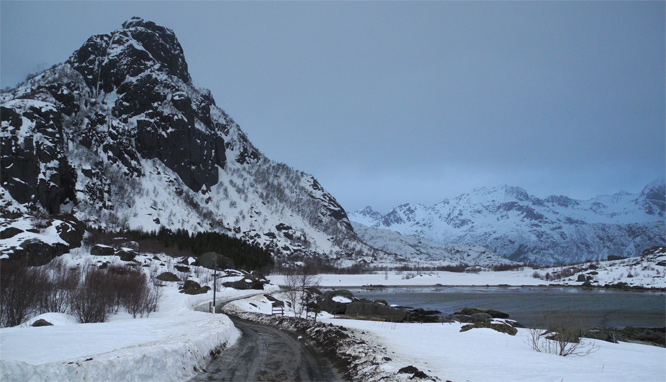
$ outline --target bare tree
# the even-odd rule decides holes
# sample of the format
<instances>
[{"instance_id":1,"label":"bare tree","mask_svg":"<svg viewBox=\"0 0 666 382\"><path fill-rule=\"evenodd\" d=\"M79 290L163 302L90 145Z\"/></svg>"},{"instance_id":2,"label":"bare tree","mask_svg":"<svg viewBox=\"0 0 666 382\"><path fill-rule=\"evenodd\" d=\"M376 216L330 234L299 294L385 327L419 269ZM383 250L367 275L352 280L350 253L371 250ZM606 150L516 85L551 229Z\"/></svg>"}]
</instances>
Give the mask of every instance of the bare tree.
<instances>
[{"instance_id":1,"label":"bare tree","mask_svg":"<svg viewBox=\"0 0 666 382\"><path fill-rule=\"evenodd\" d=\"M20 263L1 262L0 269L0 321L3 326L13 326L20 325L38 306L43 297L47 282L47 277L45 272L41 269L34 267L28 268L24 264Z\"/></svg>"},{"instance_id":2,"label":"bare tree","mask_svg":"<svg viewBox=\"0 0 666 382\"><path fill-rule=\"evenodd\" d=\"M561 356L576 355L583 356L598 350L598 346L591 341L583 339L582 337L586 330L586 315L572 312L569 310L562 312L548 312L544 314L543 320L538 326L546 329L533 328L529 330L528 338L527 342L535 351L556 354Z\"/></svg>"},{"instance_id":3,"label":"bare tree","mask_svg":"<svg viewBox=\"0 0 666 382\"><path fill-rule=\"evenodd\" d=\"M296 316L301 317L304 311L307 307L308 289L319 286L320 279L316 274L316 269L311 262L305 262L303 266L296 268L286 276L284 286L288 301L290 302Z\"/></svg>"}]
</instances>

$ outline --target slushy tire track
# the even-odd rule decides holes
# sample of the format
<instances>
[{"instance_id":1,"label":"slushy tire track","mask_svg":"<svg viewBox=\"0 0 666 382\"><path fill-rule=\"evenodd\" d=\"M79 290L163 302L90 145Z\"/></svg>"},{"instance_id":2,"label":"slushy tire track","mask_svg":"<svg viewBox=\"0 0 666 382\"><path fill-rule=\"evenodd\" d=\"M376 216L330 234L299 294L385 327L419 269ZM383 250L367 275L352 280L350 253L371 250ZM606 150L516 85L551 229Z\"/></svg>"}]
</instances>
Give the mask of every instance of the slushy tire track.
<instances>
[{"instance_id":1,"label":"slushy tire track","mask_svg":"<svg viewBox=\"0 0 666 382\"><path fill-rule=\"evenodd\" d=\"M342 380L334 370L330 362L300 341L293 335L270 326L258 324L232 317L233 324L242 332L242 336L234 346L223 351L218 358L212 361L208 366L207 371L198 375L191 381L232 381L236 382L265 381L337 381Z\"/></svg>"}]
</instances>

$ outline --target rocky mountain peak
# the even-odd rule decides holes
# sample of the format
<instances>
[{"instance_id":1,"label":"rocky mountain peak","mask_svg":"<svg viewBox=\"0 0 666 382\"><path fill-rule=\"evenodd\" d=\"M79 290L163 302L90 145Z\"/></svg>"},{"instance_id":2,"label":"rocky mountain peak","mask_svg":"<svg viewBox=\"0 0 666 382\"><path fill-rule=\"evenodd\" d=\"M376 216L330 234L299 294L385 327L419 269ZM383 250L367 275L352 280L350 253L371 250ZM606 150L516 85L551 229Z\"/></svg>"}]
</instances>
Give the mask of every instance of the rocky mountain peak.
<instances>
[{"instance_id":1,"label":"rocky mountain peak","mask_svg":"<svg viewBox=\"0 0 666 382\"><path fill-rule=\"evenodd\" d=\"M637 202L643 209L647 213L651 215L656 215L664 218L666 211L666 183L662 180L655 180L643 189L637 201Z\"/></svg>"},{"instance_id":2,"label":"rocky mountain peak","mask_svg":"<svg viewBox=\"0 0 666 382\"><path fill-rule=\"evenodd\" d=\"M118 88L129 78L135 78L150 72L163 73L180 79L185 83L191 83L191 79L183 50L173 31L164 27L137 17L133 18L123 23L123 27L109 34L101 34L90 37L79 50L72 55L68 62L79 72L83 75L87 85L91 88L108 93Z\"/></svg>"}]
</instances>

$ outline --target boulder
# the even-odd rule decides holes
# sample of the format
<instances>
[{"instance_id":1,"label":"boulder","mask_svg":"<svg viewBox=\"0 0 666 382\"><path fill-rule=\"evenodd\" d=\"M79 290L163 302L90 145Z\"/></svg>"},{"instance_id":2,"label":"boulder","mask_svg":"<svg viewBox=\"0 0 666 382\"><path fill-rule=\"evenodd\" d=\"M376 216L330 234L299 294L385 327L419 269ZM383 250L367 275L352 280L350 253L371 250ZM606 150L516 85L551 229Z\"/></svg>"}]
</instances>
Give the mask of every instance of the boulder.
<instances>
[{"instance_id":1,"label":"boulder","mask_svg":"<svg viewBox=\"0 0 666 382\"><path fill-rule=\"evenodd\" d=\"M411 322L442 322L441 312L436 310L426 310L422 308L418 308L409 311L405 320ZM384 300L376 300L375 303L377 303L388 306Z\"/></svg>"},{"instance_id":2,"label":"boulder","mask_svg":"<svg viewBox=\"0 0 666 382\"><path fill-rule=\"evenodd\" d=\"M116 255L118 255L122 261L132 261L136 258L137 253L132 250L128 248L124 248L116 252Z\"/></svg>"},{"instance_id":3,"label":"boulder","mask_svg":"<svg viewBox=\"0 0 666 382\"><path fill-rule=\"evenodd\" d=\"M28 266L39 266L44 265L51 261L52 259L65 253L69 250L69 247L60 243L49 244L37 239L29 239L20 244L19 249L15 249L13 254L11 254L11 259L25 259Z\"/></svg>"},{"instance_id":4,"label":"boulder","mask_svg":"<svg viewBox=\"0 0 666 382\"><path fill-rule=\"evenodd\" d=\"M268 280L261 280L251 275L247 275L242 279L237 281L229 282L225 282L222 284L224 287L228 287L241 290L255 289L256 290L264 290L264 285Z\"/></svg>"},{"instance_id":5,"label":"boulder","mask_svg":"<svg viewBox=\"0 0 666 382\"><path fill-rule=\"evenodd\" d=\"M49 326L53 326L53 324L44 319L39 319L32 323L34 324L30 325L34 327Z\"/></svg>"},{"instance_id":6,"label":"boulder","mask_svg":"<svg viewBox=\"0 0 666 382\"><path fill-rule=\"evenodd\" d=\"M195 281L191 280L187 280L184 284L182 289L181 290L182 293L193 295L207 293L211 288L207 286L201 287L200 284Z\"/></svg>"},{"instance_id":7,"label":"boulder","mask_svg":"<svg viewBox=\"0 0 666 382\"><path fill-rule=\"evenodd\" d=\"M317 304L325 311L331 314L345 314L348 304L355 299L354 295L348 290L335 290L331 291L327 291L323 293L317 297Z\"/></svg>"},{"instance_id":8,"label":"boulder","mask_svg":"<svg viewBox=\"0 0 666 382\"><path fill-rule=\"evenodd\" d=\"M90 253L91 255L96 256L112 256L115 254L115 250L113 247L105 245L100 244L96 244L91 248Z\"/></svg>"},{"instance_id":9,"label":"boulder","mask_svg":"<svg viewBox=\"0 0 666 382\"><path fill-rule=\"evenodd\" d=\"M157 276L156 275L156 279L163 281L172 282L177 282L181 281L179 277L173 273L169 272L164 272Z\"/></svg>"},{"instance_id":10,"label":"boulder","mask_svg":"<svg viewBox=\"0 0 666 382\"><path fill-rule=\"evenodd\" d=\"M504 333L511 335L517 334L517 330L512 326L505 323L496 323L489 321L485 321L483 322L478 322L473 324L469 324L462 327L460 331L463 332L476 328L487 328L492 329L499 332Z\"/></svg>"},{"instance_id":11,"label":"boulder","mask_svg":"<svg viewBox=\"0 0 666 382\"><path fill-rule=\"evenodd\" d=\"M191 272L190 271L190 268L186 266L179 265L175 265L175 267L174 268L180 272L187 273Z\"/></svg>"},{"instance_id":12,"label":"boulder","mask_svg":"<svg viewBox=\"0 0 666 382\"><path fill-rule=\"evenodd\" d=\"M383 304L376 303L368 300L357 300L348 304L344 315L355 317L365 317L382 319L387 321L396 322L403 322L407 316L407 311L387 306Z\"/></svg>"},{"instance_id":13,"label":"boulder","mask_svg":"<svg viewBox=\"0 0 666 382\"><path fill-rule=\"evenodd\" d=\"M70 248L76 248L80 247L85 231L85 225L73 217L70 217L65 221L61 223L56 226L56 230L61 239L68 243Z\"/></svg>"},{"instance_id":14,"label":"boulder","mask_svg":"<svg viewBox=\"0 0 666 382\"><path fill-rule=\"evenodd\" d=\"M467 307L458 312L454 313L457 314L468 315L470 316L476 313L484 313L488 314L493 318L509 318L509 315L506 313L490 309L486 309L472 308Z\"/></svg>"},{"instance_id":15,"label":"boulder","mask_svg":"<svg viewBox=\"0 0 666 382\"><path fill-rule=\"evenodd\" d=\"M0 240L2 240L7 239L13 237L18 234L24 232L23 230L13 227L8 227L0 232Z\"/></svg>"}]
</instances>

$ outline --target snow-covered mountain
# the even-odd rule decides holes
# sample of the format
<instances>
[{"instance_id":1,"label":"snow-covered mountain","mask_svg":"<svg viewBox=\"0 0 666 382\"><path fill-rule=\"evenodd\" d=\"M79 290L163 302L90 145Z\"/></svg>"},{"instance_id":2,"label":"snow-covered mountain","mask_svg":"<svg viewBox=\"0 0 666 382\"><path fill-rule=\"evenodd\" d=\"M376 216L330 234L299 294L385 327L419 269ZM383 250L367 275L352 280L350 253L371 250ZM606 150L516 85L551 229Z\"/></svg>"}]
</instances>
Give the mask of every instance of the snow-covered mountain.
<instances>
[{"instance_id":1,"label":"snow-covered mountain","mask_svg":"<svg viewBox=\"0 0 666 382\"><path fill-rule=\"evenodd\" d=\"M92 36L64 63L55 65L8 92L0 93L2 151L0 189L0 212L70 213L90 225L108 229L130 228L151 231L164 227L192 231L219 231L269 248L277 258L293 255L323 255L341 264L373 255L375 251L361 242L355 234L345 211L314 177L268 159L251 143L237 124L217 105L210 91L193 86L183 51L173 31L140 18L133 18L111 33Z\"/></svg>"},{"instance_id":2,"label":"snow-covered mountain","mask_svg":"<svg viewBox=\"0 0 666 382\"><path fill-rule=\"evenodd\" d=\"M474 245L442 244L429 241L418 236L410 235L404 236L398 232L387 229L369 227L357 222L352 222L355 231L363 241L375 248L391 253L398 254L414 266L453 266L462 264L474 266L492 267L490 266L518 264L512 261L497 255L482 246Z\"/></svg>"},{"instance_id":3,"label":"snow-covered mountain","mask_svg":"<svg viewBox=\"0 0 666 382\"><path fill-rule=\"evenodd\" d=\"M436 243L451 244L480 245L510 260L546 264L568 263L604 259L612 255L625 256L638 256L647 248L666 243L665 215L666 203L664 180L660 180L647 185L640 194L619 193L612 195L599 196L589 200L576 200L563 196L552 196L542 199L530 195L522 188L506 186L478 189L451 199L447 199L430 207L407 204L400 205L386 214L381 214L368 207L349 215L351 220L370 227L390 229L406 235L416 235Z\"/></svg>"}]
</instances>

